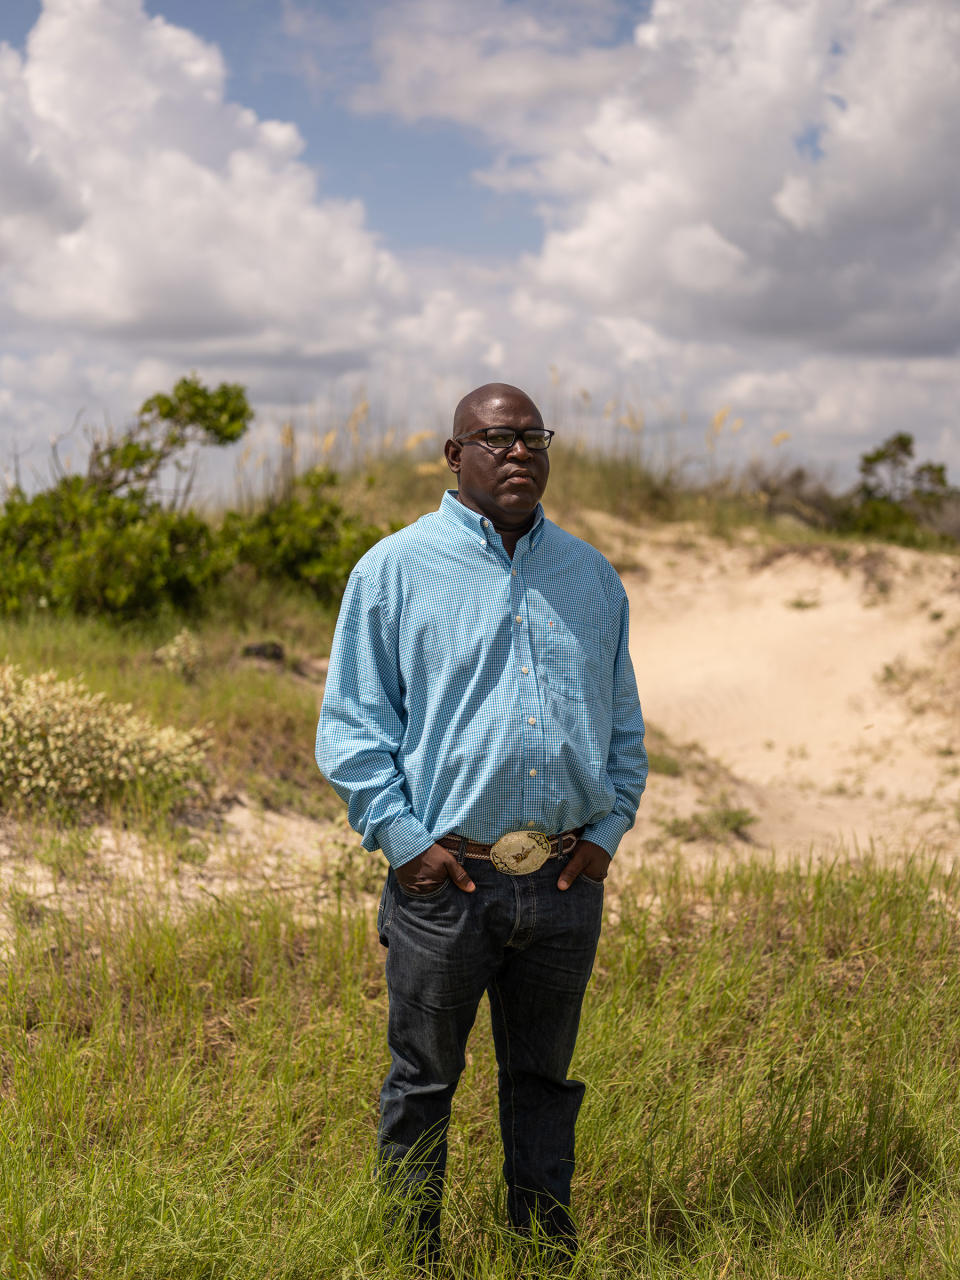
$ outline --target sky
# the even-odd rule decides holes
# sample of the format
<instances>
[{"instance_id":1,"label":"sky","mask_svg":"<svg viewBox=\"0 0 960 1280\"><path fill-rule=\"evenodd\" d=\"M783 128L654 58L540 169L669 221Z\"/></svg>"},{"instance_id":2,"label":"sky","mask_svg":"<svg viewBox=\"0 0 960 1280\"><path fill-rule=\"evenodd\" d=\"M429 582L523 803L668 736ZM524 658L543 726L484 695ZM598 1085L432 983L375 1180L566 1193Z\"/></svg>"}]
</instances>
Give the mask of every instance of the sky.
<instances>
[{"instance_id":1,"label":"sky","mask_svg":"<svg viewBox=\"0 0 960 1280\"><path fill-rule=\"evenodd\" d=\"M241 381L257 412L255 440L268 443L286 418L303 431L325 429L365 398L379 430L444 432L456 400L477 383L502 379L530 390L555 428L603 439L619 433L654 456L713 465L802 463L847 484L862 452L897 430L915 435L918 458L945 461L960 482L960 164L960 5L947 0L413 0L2 0L0 21L0 471L39 475L56 438L82 462L84 426L123 425L144 399L193 369L207 382Z\"/></svg>"}]
</instances>

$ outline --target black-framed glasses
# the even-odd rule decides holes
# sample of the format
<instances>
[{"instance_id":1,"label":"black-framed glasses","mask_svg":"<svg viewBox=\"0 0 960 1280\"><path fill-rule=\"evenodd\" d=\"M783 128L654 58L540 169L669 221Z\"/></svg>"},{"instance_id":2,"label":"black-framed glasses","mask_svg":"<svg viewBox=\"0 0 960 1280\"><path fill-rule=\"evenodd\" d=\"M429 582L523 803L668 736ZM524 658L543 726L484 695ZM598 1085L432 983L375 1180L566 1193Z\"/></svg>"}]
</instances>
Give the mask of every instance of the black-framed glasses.
<instances>
[{"instance_id":1,"label":"black-framed glasses","mask_svg":"<svg viewBox=\"0 0 960 1280\"><path fill-rule=\"evenodd\" d=\"M548 449L555 432L545 428L530 428L519 430L497 427L487 427L464 436L456 437L457 442L475 442L497 451L511 448L519 435L528 451L542 451Z\"/></svg>"}]
</instances>

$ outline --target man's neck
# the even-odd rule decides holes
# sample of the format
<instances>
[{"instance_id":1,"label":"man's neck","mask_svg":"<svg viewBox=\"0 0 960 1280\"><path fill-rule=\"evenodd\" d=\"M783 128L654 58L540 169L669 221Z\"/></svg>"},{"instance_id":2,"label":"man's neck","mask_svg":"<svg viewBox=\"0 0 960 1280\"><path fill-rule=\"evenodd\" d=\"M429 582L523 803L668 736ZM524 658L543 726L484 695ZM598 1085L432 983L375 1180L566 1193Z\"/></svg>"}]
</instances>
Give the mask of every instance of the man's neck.
<instances>
[{"instance_id":1,"label":"man's neck","mask_svg":"<svg viewBox=\"0 0 960 1280\"><path fill-rule=\"evenodd\" d=\"M495 531L500 535L505 551L512 560L517 542L531 530L536 520L538 510L535 508L521 525L513 526L505 526L500 524L491 516L481 511L477 512L490 521ZM468 506L457 491L457 499L463 506ZM475 508L469 507L472 511Z\"/></svg>"}]
</instances>

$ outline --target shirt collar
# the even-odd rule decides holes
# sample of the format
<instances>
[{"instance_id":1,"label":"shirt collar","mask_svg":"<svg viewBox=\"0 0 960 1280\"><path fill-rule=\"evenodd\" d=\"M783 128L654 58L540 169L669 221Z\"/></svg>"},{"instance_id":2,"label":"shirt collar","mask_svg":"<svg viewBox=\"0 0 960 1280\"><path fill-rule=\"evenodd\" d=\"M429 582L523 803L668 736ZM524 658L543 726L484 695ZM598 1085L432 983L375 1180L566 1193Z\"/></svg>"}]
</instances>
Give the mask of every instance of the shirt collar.
<instances>
[{"instance_id":1,"label":"shirt collar","mask_svg":"<svg viewBox=\"0 0 960 1280\"><path fill-rule=\"evenodd\" d=\"M446 490L439 509L441 516L454 521L485 542L489 542L489 535L496 533L493 524L479 513L472 510L459 501L456 490ZM543 536L545 521L542 505L538 503L533 526L518 542L518 548L527 538L531 549L535 548Z\"/></svg>"}]
</instances>

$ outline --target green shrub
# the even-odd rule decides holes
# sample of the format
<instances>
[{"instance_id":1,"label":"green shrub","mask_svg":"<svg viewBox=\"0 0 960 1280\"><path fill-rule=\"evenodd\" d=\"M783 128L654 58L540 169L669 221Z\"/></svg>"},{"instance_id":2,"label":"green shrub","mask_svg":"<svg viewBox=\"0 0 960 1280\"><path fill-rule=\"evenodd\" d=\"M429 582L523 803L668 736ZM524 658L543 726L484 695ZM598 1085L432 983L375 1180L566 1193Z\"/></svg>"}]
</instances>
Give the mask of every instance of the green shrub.
<instances>
[{"instance_id":1,"label":"green shrub","mask_svg":"<svg viewBox=\"0 0 960 1280\"><path fill-rule=\"evenodd\" d=\"M839 523L842 531L854 533L898 543L902 545L917 545L929 539L929 535L922 528L916 516L899 502L885 497L866 497L856 504L852 504L845 510Z\"/></svg>"},{"instance_id":2,"label":"green shrub","mask_svg":"<svg viewBox=\"0 0 960 1280\"><path fill-rule=\"evenodd\" d=\"M235 564L249 564L260 578L308 589L322 603L337 603L355 561L383 532L348 516L329 493L337 477L325 468L311 470L253 515L230 512L219 529L186 508L200 446L229 444L243 436L252 415L242 387L226 383L211 391L192 376L178 381L171 395L159 394L144 402L135 421L119 435L93 440L86 476L68 475L61 469L52 487L29 498L19 486L10 490L0 510L0 614L13 616L38 610L102 616L123 621L149 618L164 610L191 614L209 604L212 590Z\"/></svg>"},{"instance_id":3,"label":"green shrub","mask_svg":"<svg viewBox=\"0 0 960 1280\"><path fill-rule=\"evenodd\" d=\"M291 582L308 588L321 603L334 603L340 599L350 572L359 557L382 536L384 530L363 523L346 514L329 492L337 483L337 475L325 468L315 468L301 476L287 496L271 501L252 516L230 511L224 521L220 536L230 558L249 565L264 579Z\"/></svg>"},{"instance_id":4,"label":"green shrub","mask_svg":"<svg viewBox=\"0 0 960 1280\"><path fill-rule=\"evenodd\" d=\"M225 445L243 436L252 414L241 386L224 383L211 392L194 377L179 380L171 395L157 395L144 402L134 422L117 437L93 438L86 476L64 474L54 447L53 464L61 473L52 488L29 497L16 486L6 496L0 516L0 610L9 616L39 608L83 614L94 613L123 619L150 616L165 606L180 610L194 609L209 588L228 566L213 530L201 517L185 509L199 448L205 444ZM177 477L173 495L164 499L158 487L162 472Z\"/></svg>"},{"instance_id":5,"label":"green shrub","mask_svg":"<svg viewBox=\"0 0 960 1280\"><path fill-rule=\"evenodd\" d=\"M227 564L209 525L194 513L169 511L138 496L99 492L80 476L63 477L53 488L28 498L19 490L12 491L0 512L0 611L10 616L37 608L127 618L150 616L166 604L182 611L196 608L205 590L220 577Z\"/></svg>"}]
</instances>

